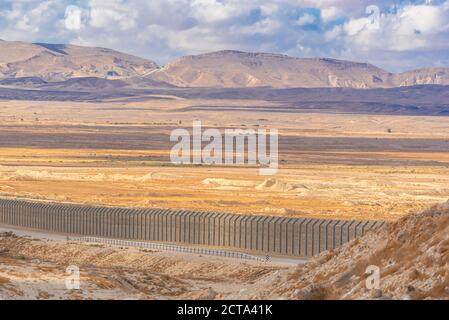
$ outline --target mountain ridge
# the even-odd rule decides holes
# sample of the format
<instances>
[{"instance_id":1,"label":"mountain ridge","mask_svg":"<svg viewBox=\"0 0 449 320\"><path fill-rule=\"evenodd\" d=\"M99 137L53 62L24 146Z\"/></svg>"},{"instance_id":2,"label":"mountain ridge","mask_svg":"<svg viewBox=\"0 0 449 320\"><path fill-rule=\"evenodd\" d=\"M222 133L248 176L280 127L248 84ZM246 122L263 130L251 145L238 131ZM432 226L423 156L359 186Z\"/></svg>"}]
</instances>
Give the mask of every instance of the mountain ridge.
<instances>
[{"instance_id":1,"label":"mountain ridge","mask_svg":"<svg viewBox=\"0 0 449 320\"><path fill-rule=\"evenodd\" d=\"M29 79L23 82L29 85L40 82L34 78L47 82L62 82L72 79L90 78L94 77L111 80L123 80L131 86L143 87L244 88L262 87L283 88L351 88L362 89L389 88L430 84L449 85L449 68L428 67L399 73L392 73L369 63L326 58L299 58L277 53L249 52L234 50L224 50L195 55L183 56L161 67L153 61L106 48L96 47L87 47L68 44L55 44L0 41L0 79L5 83L14 83L11 79ZM103 87L112 87L103 82L97 81ZM20 81L16 81L15 85L20 85Z\"/></svg>"},{"instance_id":2,"label":"mountain ridge","mask_svg":"<svg viewBox=\"0 0 449 320\"><path fill-rule=\"evenodd\" d=\"M153 61L134 56L109 49L97 47L86 47L73 45L17 42L12 42L4 41L0 43L0 78L38 77L46 81L62 81L74 78L95 76L101 78L119 78L145 75L151 70L159 69L159 66Z\"/></svg>"},{"instance_id":3,"label":"mountain ridge","mask_svg":"<svg viewBox=\"0 0 449 320\"><path fill-rule=\"evenodd\" d=\"M154 72L150 75L153 79L167 82L180 87L222 87L226 88L239 87L267 87L282 88L305 87L315 88L320 87L339 87L368 88L383 87L378 84L378 79L387 78L390 73L375 66L364 63L325 58L297 58L279 54L265 53L252 53L230 50L225 50L197 55L181 57Z\"/></svg>"}]
</instances>

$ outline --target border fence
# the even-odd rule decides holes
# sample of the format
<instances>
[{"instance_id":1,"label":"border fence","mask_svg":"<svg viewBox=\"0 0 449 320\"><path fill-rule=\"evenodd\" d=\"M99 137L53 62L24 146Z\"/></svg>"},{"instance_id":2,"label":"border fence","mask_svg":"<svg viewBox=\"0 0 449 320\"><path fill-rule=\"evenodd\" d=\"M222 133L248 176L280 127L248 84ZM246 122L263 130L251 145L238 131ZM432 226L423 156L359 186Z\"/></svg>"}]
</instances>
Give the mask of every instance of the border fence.
<instances>
[{"instance_id":1,"label":"border fence","mask_svg":"<svg viewBox=\"0 0 449 320\"><path fill-rule=\"evenodd\" d=\"M0 199L0 223L44 231L55 232L75 236L83 236L130 240L216 247L217 248L230 248L234 250L262 255L309 257L330 249L334 249L355 238L361 236L369 230L380 228L385 222L375 221L337 220L244 215L220 213L197 212L163 209L125 208L106 207L7 199Z\"/></svg>"}]
</instances>

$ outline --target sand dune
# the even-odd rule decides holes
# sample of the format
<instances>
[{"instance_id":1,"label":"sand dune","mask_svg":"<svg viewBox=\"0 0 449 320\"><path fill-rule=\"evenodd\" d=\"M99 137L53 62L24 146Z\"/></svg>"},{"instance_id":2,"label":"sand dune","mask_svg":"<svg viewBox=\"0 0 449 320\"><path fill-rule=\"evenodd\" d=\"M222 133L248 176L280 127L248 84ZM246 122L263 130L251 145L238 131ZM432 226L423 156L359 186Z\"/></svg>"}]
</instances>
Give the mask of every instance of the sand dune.
<instances>
[{"instance_id":1,"label":"sand dune","mask_svg":"<svg viewBox=\"0 0 449 320\"><path fill-rule=\"evenodd\" d=\"M257 182L246 180L235 180L219 178L207 178L202 181L202 184L209 186L215 187L219 186L220 187L252 187L256 186Z\"/></svg>"},{"instance_id":2,"label":"sand dune","mask_svg":"<svg viewBox=\"0 0 449 320\"><path fill-rule=\"evenodd\" d=\"M272 178L266 180L262 183L257 186L256 189L260 191L281 192L299 192L303 190L308 190L308 188L302 184L298 184L278 179Z\"/></svg>"},{"instance_id":3,"label":"sand dune","mask_svg":"<svg viewBox=\"0 0 449 320\"><path fill-rule=\"evenodd\" d=\"M0 180L13 181L81 181L104 182L109 182L120 181L142 183L154 180L177 180L181 178L178 175L163 173L152 172L142 176L138 176L121 174L110 174L100 173L93 175L74 173L55 172L44 170L33 170L21 169L13 172L0 172Z\"/></svg>"},{"instance_id":4,"label":"sand dune","mask_svg":"<svg viewBox=\"0 0 449 320\"><path fill-rule=\"evenodd\" d=\"M207 178L202 181L202 185L203 184L212 188L228 187L232 187L237 189L247 188L251 188L263 192L277 192L286 193L290 192L297 193L308 189L307 187L301 184L288 181L281 179L271 178L264 181L260 183L258 181L244 180L235 180L219 178Z\"/></svg>"}]
</instances>

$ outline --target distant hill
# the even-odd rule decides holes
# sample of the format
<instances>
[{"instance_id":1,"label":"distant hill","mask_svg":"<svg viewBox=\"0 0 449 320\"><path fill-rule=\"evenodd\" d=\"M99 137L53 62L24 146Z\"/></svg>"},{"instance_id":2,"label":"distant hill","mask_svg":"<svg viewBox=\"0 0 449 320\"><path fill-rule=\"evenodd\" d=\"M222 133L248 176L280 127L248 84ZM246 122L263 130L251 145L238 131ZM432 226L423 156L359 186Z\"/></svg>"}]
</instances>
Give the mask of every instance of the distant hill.
<instances>
[{"instance_id":1,"label":"distant hill","mask_svg":"<svg viewBox=\"0 0 449 320\"><path fill-rule=\"evenodd\" d=\"M277 88L283 88L304 87L308 88L327 87L373 88L392 86L389 82L391 74L372 65L331 59L320 59L316 58L308 59L294 58L284 55L260 53L248 53L236 51L221 51L202 55L182 57L150 75L154 79L167 82L182 87L258 87L267 86Z\"/></svg>"},{"instance_id":2,"label":"distant hill","mask_svg":"<svg viewBox=\"0 0 449 320\"><path fill-rule=\"evenodd\" d=\"M154 72L149 76L154 79L167 82L180 87L214 87L227 88L250 87L300 88L387 88L428 84L449 85L449 68L435 68L421 69L398 74L391 73L369 64L322 58L295 58L283 55L264 53L248 53L236 51L220 51L200 55L183 57Z\"/></svg>"},{"instance_id":3,"label":"distant hill","mask_svg":"<svg viewBox=\"0 0 449 320\"><path fill-rule=\"evenodd\" d=\"M392 88L361 89L345 88L293 88L285 89L263 88L188 88L156 87L143 89L130 84L126 80L110 80L95 78L79 78L65 81L40 84L33 86L23 87L10 85L4 86L0 85L0 100L55 101L84 101L99 102L117 98L122 101L144 101L172 97L194 101L207 100L213 100L217 102L211 105L199 103L188 106L178 110L185 112L192 111L222 111L233 112L247 110L257 113L270 112L296 113L334 113L401 115L449 116L449 86L433 85L420 85L408 87ZM267 101L272 103L265 105L247 107L244 102L231 106L224 101L233 99ZM224 100L223 106L217 101Z\"/></svg>"},{"instance_id":4,"label":"distant hill","mask_svg":"<svg viewBox=\"0 0 449 320\"><path fill-rule=\"evenodd\" d=\"M145 75L152 71L158 69L157 64L151 61L112 50L103 48L95 48L70 45L48 44L0 41L0 78L11 78L38 77L45 81L62 81L73 78L84 77L94 77L114 79L128 77Z\"/></svg>"},{"instance_id":5,"label":"distant hill","mask_svg":"<svg viewBox=\"0 0 449 320\"><path fill-rule=\"evenodd\" d=\"M449 68L423 68L425 69L420 69L402 73L394 75L394 86L403 86L426 85L432 84L443 85L449 85Z\"/></svg>"},{"instance_id":6,"label":"distant hill","mask_svg":"<svg viewBox=\"0 0 449 320\"><path fill-rule=\"evenodd\" d=\"M38 77L21 77L19 78L8 78L0 80L0 86L25 87L34 87L44 85L49 83Z\"/></svg>"},{"instance_id":7,"label":"distant hill","mask_svg":"<svg viewBox=\"0 0 449 320\"><path fill-rule=\"evenodd\" d=\"M161 68L152 61L108 49L59 44L50 44L0 41L0 86L30 87L43 85L47 87L47 83L60 82L53 88L66 89L88 88L111 89L119 87L148 88L190 87L209 88L247 88L260 87L283 88L344 88L365 89L388 88L422 85L449 85L449 68L427 68L394 74L370 64L323 58L296 58L278 54L264 53L251 53L227 50L191 56L182 57ZM116 81L110 84L97 79L104 79ZM81 78L85 80L64 81Z\"/></svg>"}]
</instances>

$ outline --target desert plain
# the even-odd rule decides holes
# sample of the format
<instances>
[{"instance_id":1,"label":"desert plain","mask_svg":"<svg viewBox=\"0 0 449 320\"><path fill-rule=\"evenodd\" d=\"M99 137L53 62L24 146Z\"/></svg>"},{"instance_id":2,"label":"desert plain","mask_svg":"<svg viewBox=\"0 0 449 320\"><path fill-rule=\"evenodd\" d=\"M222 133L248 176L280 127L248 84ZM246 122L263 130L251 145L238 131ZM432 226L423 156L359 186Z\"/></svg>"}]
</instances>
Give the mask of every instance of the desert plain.
<instances>
[{"instance_id":1,"label":"desert plain","mask_svg":"<svg viewBox=\"0 0 449 320\"><path fill-rule=\"evenodd\" d=\"M448 254L449 142L449 119L447 70L428 69L396 76L367 65L327 59L301 61L278 55L248 54L230 51L181 60L167 68L102 49L89 49L60 45L33 45L25 51L24 63L15 64L17 47L2 41L4 54L13 48L4 65L5 79L0 81L0 197L125 207L162 208L258 215L344 219L379 220L391 222L380 229L308 260L277 258L283 261L245 261L204 255L106 245L66 239L65 235L44 234L36 237L37 230L19 230L9 226L0 226L0 299L373 299L388 298L411 299L447 299L449 292ZM203 128L228 129L277 129L279 133L279 170L275 176L261 176L256 165L175 165L170 161L171 131L182 128L191 131L193 121L201 121ZM374 264L381 268L382 290L366 290L366 267ZM71 265L80 266L81 290L66 290L66 268ZM406 79L395 85L397 77Z\"/></svg>"},{"instance_id":2,"label":"desert plain","mask_svg":"<svg viewBox=\"0 0 449 320\"><path fill-rule=\"evenodd\" d=\"M384 114L380 112L341 112L316 108L294 112L272 99L208 98L190 98L182 95L155 93L87 101L0 101L0 196L82 203L153 208L167 208L249 214L346 219L395 220L411 212L420 210L449 199L449 116L435 116ZM169 141L172 129L183 128L191 131L193 120L201 120L204 128L275 128L279 130L279 172L273 176L260 176L256 166L206 166L175 165L170 162L170 149L175 143Z\"/></svg>"}]
</instances>

